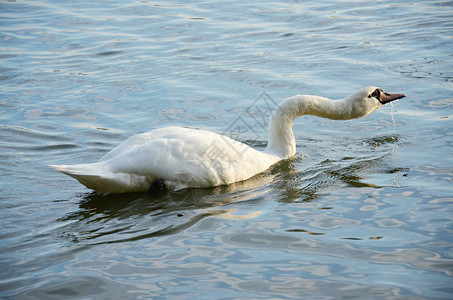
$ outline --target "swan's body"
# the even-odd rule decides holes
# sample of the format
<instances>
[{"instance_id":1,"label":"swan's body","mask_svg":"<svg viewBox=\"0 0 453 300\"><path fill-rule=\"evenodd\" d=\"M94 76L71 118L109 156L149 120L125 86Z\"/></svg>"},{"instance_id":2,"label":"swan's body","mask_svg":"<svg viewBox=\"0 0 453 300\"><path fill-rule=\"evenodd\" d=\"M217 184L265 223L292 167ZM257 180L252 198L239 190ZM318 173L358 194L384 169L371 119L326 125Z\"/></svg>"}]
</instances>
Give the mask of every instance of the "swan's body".
<instances>
[{"instance_id":1,"label":"swan's body","mask_svg":"<svg viewBox=\"0 0 453 300\"><path fill-rule=\"evenodd\" d=\"M404 97L404 94L388 94L375 87L368 87L342 100L334 101L326 98L315 96L299 95L288 98L275 108L270 117L268 133L269 142L265 150L261 152L231 138L207 131L182 127L169 127L155 130L145 133L134 135L102 157L98 162L90 164L68 165L52 165L55 169L74 178L87 187L103 193L119 193L147 191L155 180L163 179L169 188L178 189L191 187L198 188L230 184L248 179L266 170L279 161L294 156L296 152L295 139L292 130L292 123L296 117L308 114L331 119L344 120L363 117L388 102Z\"/></svg>"}]
</instances>

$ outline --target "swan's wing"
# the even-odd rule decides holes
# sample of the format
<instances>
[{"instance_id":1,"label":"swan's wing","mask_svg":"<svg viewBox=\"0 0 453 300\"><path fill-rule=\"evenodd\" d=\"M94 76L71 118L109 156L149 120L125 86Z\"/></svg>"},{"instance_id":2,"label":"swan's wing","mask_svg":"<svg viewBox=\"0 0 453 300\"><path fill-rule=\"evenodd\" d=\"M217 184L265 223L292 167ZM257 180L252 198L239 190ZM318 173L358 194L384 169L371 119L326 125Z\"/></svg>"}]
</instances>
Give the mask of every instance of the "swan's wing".
<instances>
[{"instance_id":1,"label":"swan's wing","mask_svg":"<svg viewBox=\"0 0 453 300\"><path fill-rule=\"evenodd\" d=\"M163 128L144 133L134 135L125 140L125 141L104 155L99 161L100 162L108 160L116 156L130 151L153 140L161 138L169 134L174 133L183 133L189 130L196 130L192 129L183 127L166 127L168 128Z\"/></svg>"},{"instance_id":2,"label":"swan's wing","mask_svg":"<svg viewBox=\"0 0 453 300\"><path fill-rule=\"evenodd\" d=\"M104 163L109 172L120 173L134 174L156 179L160 178L165 180L170 186L178 188L191 187L203 187L220 185L245 180L263 171L276 162L278 158L259 152L242 143L212 132L201 130L184 128L182 130L162 132L156 139L157 134L147 142L141 144L128 142L125 146L117 146L128 151L112 153L112 158L108 159L108 153ZM140 142L147 138L142 136Z\"/></svg>"}]
</instances>

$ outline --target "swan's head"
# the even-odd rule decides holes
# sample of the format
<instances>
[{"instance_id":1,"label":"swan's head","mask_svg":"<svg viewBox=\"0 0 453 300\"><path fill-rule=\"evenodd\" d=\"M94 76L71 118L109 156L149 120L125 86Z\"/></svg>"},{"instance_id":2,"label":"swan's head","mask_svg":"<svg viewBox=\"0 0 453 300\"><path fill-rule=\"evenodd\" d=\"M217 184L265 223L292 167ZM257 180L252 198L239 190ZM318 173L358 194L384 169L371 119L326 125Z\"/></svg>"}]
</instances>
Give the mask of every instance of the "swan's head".
<instances>
[{"instance_id":1,"label":"swan's head","mask_svg":"<svg viewBox=\"0 0 453 300\"><path fill-rule=\"evenodd\" d=\"M399 93L392 94L385 92L383 89L375 87L366 87L351 95L346 98L346 102L351 105L351 112L353 118L359 118L367 115L380 107L385 104L398 99L405 97L405 94L397 94Z\"/></svg>"}]
</instances>

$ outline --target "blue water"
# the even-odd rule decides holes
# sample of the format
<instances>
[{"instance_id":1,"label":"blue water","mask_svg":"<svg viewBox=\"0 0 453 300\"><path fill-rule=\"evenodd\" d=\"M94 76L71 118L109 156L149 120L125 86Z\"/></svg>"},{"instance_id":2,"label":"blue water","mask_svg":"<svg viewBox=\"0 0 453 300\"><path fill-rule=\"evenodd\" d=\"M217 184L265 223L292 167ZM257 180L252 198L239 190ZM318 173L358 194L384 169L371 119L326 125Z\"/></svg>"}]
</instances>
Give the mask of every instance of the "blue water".
<instances>
[{"instance_id":1,"label":"blue water","mask_svg":"<svg viewBox=\"0 0 453 300\"><path fill-rule=\"evenodd\" d=\"M342 298L451 299L453 295L453 121L453 1L324 1L320 2L276 1L153 2L149 1L18 1L0 1L0 297L10 299L85 299L168 298L173 299ZM226 187L177 191L155 198L142 194L99 196L72 179L54 171L47 164L92 162L131 135L164 126L183 125L230 134L260 150L266 145L265 115L269 106L295 94L313 94L338 99L370 84L392 92L404 92L407 97L360 120L334 121L305 116L293 124L298 149L296 158L279 164L254 180ZM236 131L239 120L243 130Z\"/></svg>"}]
</instances>

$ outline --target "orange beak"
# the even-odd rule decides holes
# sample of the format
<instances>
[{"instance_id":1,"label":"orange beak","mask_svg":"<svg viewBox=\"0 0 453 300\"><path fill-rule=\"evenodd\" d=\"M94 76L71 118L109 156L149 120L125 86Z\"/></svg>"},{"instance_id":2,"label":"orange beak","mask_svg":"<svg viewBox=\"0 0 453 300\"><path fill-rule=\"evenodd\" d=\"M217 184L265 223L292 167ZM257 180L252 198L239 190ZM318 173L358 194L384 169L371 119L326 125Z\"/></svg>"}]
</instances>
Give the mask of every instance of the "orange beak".
<instances>
[{"instance_id":1,"label":"orange beak","mask_svg":"<svg viewBox=\"0 0 453 300\"><path fill-rule=\"evenodd\" d=\"M380 94L380 101L382 104L386 104L387 103L395 100L400 99L406 96L405 94L400 94L396 93L392 94L384 92Z\"/></svg>"}]
</instances>

